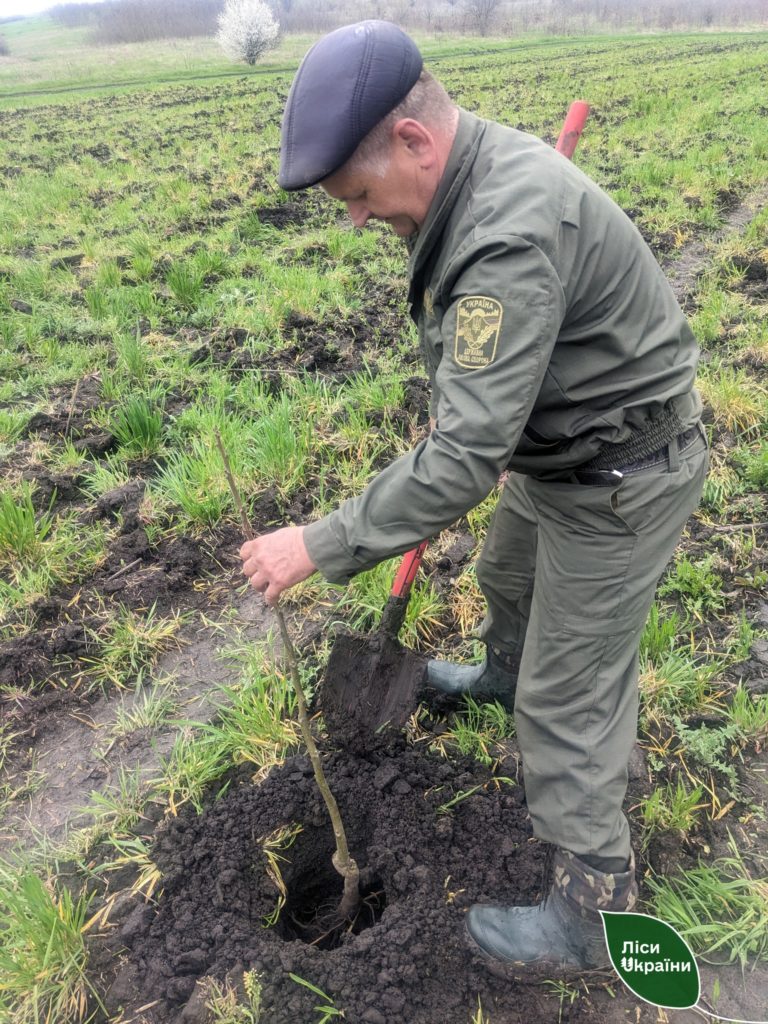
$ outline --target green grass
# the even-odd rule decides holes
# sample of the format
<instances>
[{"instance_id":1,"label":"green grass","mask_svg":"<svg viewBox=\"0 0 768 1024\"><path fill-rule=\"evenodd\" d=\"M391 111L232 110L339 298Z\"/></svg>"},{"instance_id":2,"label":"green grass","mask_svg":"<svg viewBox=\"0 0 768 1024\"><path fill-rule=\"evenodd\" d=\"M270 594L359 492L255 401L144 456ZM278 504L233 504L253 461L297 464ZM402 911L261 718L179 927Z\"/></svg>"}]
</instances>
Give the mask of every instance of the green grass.
<instances>
[{"instance_id":1,"label":"green grass","mask_svg":"<svg viewBox=\"0 0 768 1024\"><path fill-rule=\"evenodd\" d=\"M279 505L285 503L307 479L312 447L312 428L299 401L282 394L272 401L263 396L249 415L226 412L209 398L188 408L177 420L171 432L171 442L184 442L183 448L174 447L169 453L164 467L151 491L175 507L180 523L203 527L213 526L224 518L235 516L234 504L227 483L220 454L214 440L216 432L221 435L235 479L248 505L263 495L273 495Z\"/></svg>"},{"instance_id":2,"label":"green grass","mask_svg":"<svg viewBox=\"0 0 768 1024\"><path fill-rule=\"evenodd\" d=\"M114 724L111 730L111 736L115 739L123 738L142 730L154 730L169 723L178 708L174 684L166 680L160 680L153 683L151 687L140 689L129 702L123 695L120 705L117 709ZM137 684L143 673L139 668Z\"/></svg>"},{"instance_id":3,"label":"green grass","mask_svg":"<svg viewBox=\"0 0 768 1024\"><path fill-rule=\"evenodd\" d=\"M157 452L160 447L163 424L163 408L142 395L133 395L112 414L111 428L123 451L127 455L145 458Z\"/></svg>"},{"instance_id":4,"label":"green grass","mask_svg":"<svg viewBox=\"0 0 768 1024\"><path fill-rule=\"evenodd\" d=\"M717 363L709 364L700 374L697 383L703 398L713 411L716 423L731 431L754 432L768 421L768 390L747 370Z\"/></svg>"},{"instance_id":5,"label":"green grass","mask_svg":"<svg viewBox=\"0 0 768 1024\"><path fill-rule=\"evenodd\" d=\"M129 889L132 894L141 894L147 902L162 895L162 873L152 859L150 842L141 836L120 836L109 833L103 842L106 848L105 856L109 858L92 871L94 875L102 875L114 871L124 872L128 868L136 875Z\"/></svg>"},{"instance_id":6,"label":"green grass","mask_svg":"<svg viewBox=\"0 0 768 1024\"><path fill-rule=\"evenodd\" d=\"M466 756L471 756L489 767L503 758L499 745L506 739L514 735L515 731L513 716L506 711L500 703L492 702L479 704L470 698L466 698L465 707L462 713L452 715L446 729L429 745L431 749L437 750L445 756L456 752Z\"/></svg>"},{"instance_id":7,"label":"green grass","mask_svg":"<svg viewBox=\"0 0 768 1024\"><path fill-rule=\"evenodd\" d=\"M22 481L18 494L6 490L0 496L0 558L9 562L15 560L30 561L40 553L43 542L50 533L54 524L54 519L50 511L37 515L32 499L32 489L27 481ZM53 504L53 498L48 506Z\"/></svg>"},{"instance_id":8,"label":"green grass","mask_svg":"<svg viewBox=\"0 0 768 1024\"><path fill-rule=\"evenodd\" d=\"M62 846L57 850L57 857L79 861L82 870L89 871L84 862L99 843L107 843L119 836L130 836L142 820L145 809L151 797L151 790L143 778L141 767L130 770L122 766L118 769L116 782L101 790L92 790L87 801L78 810L78 819L85 823L69 831Z\"/></svg>"},{"instance_id":9,"label":"green grass","mask_svg":"<svg viewBox=\"0 0 768 1024\"><path fill-rule=\"evenodd\" d=\"M702 777L711 779L713 773L717 774L726 793L735 800L742 797L741 788L734 762L734 755L739 751L738 730L735 724L725 719L720 727L707 725L691 726L678 717L672 716L679 745L678 754L689 769L691 776L698 779Z\"/></svg>"},{"instance_id":10,"label":"green grass","mask_svg":"<svg viewBox=\"0 0 768 1024\"><path fill-rule=\"evenodd\" d=\"M344 1017L343 1011L336 1007L331 996L307 980L293 973L289 973L289 977L297 984L307 989L320 999L320 1003L314 1007L314 1011L317 1013L316 1024L326 1024L333 1019Z\"/></svg>"},{"instance_id":11,"label":"green grass","mask_svg":"<svg viewBox=\"0 0 768 1024\"><path fill-rule=\"evenodd\" d=\"M179 733L171 753L163 761L161 777L156 781L155 792L168 802L173 812L188 801L201 811L203 794L235 764L253 764L255 773L264 772L300 745L299 725L292 717L295 711L295 695L290 681L272 665L269 644L260 645L235 643L228 647L224 657L239 668L239 680L231 686L221 687L217 714L210 723L187 722Z\"/></svg>"},{"instance_id":12,"label":"green grass","mask_svg":"<svg viewBox=\"0 0 768 1024\"><path fill-rule=\"evenodd\" d=\"M644 828L643 841L645 847L658 832L676 832L685 837L698 821L698 812L707 805L701 801L704 793L703 787L697 786L690 789L679 778L676 784L668 783L662 787L657 787L651 795L642 802L640 812Z\"/></svg>"},{"instance_id":13,"label":"green grass","mask_svg":"<svg viewBox=\"0 0 768 1024\"><path fill-rule=\"evenodd\" d=\"M744 747L754 745L760 749L768 736L768 695L758 695L754 696L740 684L735 692L727 712L727 716L736 737Z\"/></svg>"},{"instance_id":14,"label":"green grass","mask_svg":"<svg viewBox=\"0 0 768 1024\"><path fill-rule=\"evenodd\" d=\"M122 689L132 685L141 685L144 672L154 664L162 653L180 645L178 634L185 618L178 613L163 617L157 613L155 604L146 613L140 614L125 606L119 606L115 614L109 617L97 628L88 627L86 652L81 661L80 678L85 679L89 688L114 686Z\"/></svg>"},{"instance_id":15,"label":"green grass","mask_svg":"<svg viewBox=\"0 0 768 1024\"><path fill-rule=\"evenodd\" d=\"M384 561L371 570L359 574L353 578L334 606L333 619L342 623L344 627L365 632L378 626L389 595L400 559ZM405 645L416 646L432 638L445 606L431 582L421 574L414 581L400 638Z\"/></svg>"},{"instance_id":16,"label":"green grass","mask_svg":"<svg viewBox=\"0 0 768 1024\"><path fill-rule=\"evenodd\" d=\"M8 444L17 440L31 417L31 413L24 410L8 410L4 409L0 411L0 444Z\"/></svg>"},{"instance_id":17,"label":"green grass","mask_svg":"<svg viewBox=\"0 0 768 1024\"><path fill-rule=\"evenodd\" d=\"M717 697L713 689L713 680L722 667L721 663L703 656L698 656L683 648L674 647L654 656L641 652L639 667L639 682L642 705L642 722L646 728L652 721L668 721L673 714L684 714L712 706Z\"/></svg>"},{"instance_id":18,"label":"green grass","mask_svg":"<svg viewBox=\"0 0 768 1024\"><path fill-rule=\"evenodd\" d=\"M715 860L671 877L652 876L647 880L652 896L653 909L657 916L675 928L703 960L713 963L739 963L744 969L768 958L768 878L750 871L740 854L733 848L733 855Z\"/></svg>"},{"instance_id":19,"label":"green grass","mask_svg":"<svg viewBox=\"0 0 768 1024\"><path fill-rule=\"evenodd\" d=\"M36 515L30 501L28 492L22 487L19 498L3 495L0 506L0 619L12 611L20 612L40 598L46 596L62 585L67 585L89 577L104 559L110 530L101 522L85 524L78 521L77 513L73 511L54 518L47 513Z\"/></svg>"},{"instance_id":20,"label":"green grass","mask_svg":"<svg viewBox=\"0 0 768 1024\"><path fill-rule=\"evenodd\" d=\"M678 611L666 609L654 602L650 609L648 619L641 636L639 648L641 658L654 662L669 654L676 645L677 636L682 632L684 624Z\"/></svg>"},{"instance_id":21,"label":"green grass","mask_svg":"<svg viewBox=\"0 0 768 1024\"><path fill-rule=\"evenodd\" d=\"M45 1020L60 1024L79 1024L92 1019L96 1003L95 994L86 976L87 957L86 934L90 899L84 895L74 897L67 888L26 869L20 870L5 862L0 862L0 933L3 939L0 949L0 1016L13 1024L39 1024Z\"/></svg>"},{"instance_id":22,"label":"green grass","mask_svg":"<svg viewBox=\"0 0 768 1024\"><path fill-rule=\"evenodd\" d=\"M741 473L748 484L758 490L768 490L768 443L764 439L755 450L743 450L739 455L739 466Z\"/></svg>"},{"instance_id":23,"label":"green grass","mask_svg":"<svg viewBox=\"0 0 768 1024\"><path fill-rule=\"evenodd\" d=\"M700 619L705 612L718 611L724 607L723 588L723 578L713 569L717 563L717 555L711 554L697 560L693 560L683 553L677 557L673 570L669 572L657 591L659 597L675 594L679 595L687 612Z\"/></svg>"}]
</instances>

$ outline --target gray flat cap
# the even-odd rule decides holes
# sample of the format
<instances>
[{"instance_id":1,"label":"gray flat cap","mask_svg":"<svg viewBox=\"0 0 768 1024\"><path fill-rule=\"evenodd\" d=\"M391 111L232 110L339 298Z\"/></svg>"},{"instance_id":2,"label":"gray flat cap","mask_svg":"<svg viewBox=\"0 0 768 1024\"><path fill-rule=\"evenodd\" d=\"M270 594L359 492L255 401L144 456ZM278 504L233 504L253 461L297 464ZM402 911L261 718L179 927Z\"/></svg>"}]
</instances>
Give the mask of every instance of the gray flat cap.
<instances>
[{"instance_id":1,"label":"gray flat cap","mask_svg":"<svg viewBox=\"0 0 768 1024\"><path fill-rule=\"evenodd\" d=\"M319 40L305 56L292 83L282 122L279 185L286 190L299 190L314 185L341 167L373 127L397 106L418 80L423 64L421 54L411 38L391 22L368 20L338 29Z\"/></svg>"}]
</instances>

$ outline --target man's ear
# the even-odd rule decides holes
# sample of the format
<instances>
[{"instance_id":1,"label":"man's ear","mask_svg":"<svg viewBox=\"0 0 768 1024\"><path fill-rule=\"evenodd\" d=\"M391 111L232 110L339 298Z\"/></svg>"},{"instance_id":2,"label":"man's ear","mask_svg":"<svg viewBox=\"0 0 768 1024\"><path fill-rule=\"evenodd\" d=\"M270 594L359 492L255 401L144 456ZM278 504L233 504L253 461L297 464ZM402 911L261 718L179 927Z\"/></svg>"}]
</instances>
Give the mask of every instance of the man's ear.
<instances>
[{"instance_id":1,"label":"man's ear","mask_svg":"<svg viewBox=\"0 0 768 1024\"><path fill-rule=\"evenodd\" d=\"M437 148L434 136L421 122L411 118L403 118L393 125L393 142L404 147L410 155L417 158L422 166L427 166L435 160L437 155Z\"/></svg>"}]
</instances>

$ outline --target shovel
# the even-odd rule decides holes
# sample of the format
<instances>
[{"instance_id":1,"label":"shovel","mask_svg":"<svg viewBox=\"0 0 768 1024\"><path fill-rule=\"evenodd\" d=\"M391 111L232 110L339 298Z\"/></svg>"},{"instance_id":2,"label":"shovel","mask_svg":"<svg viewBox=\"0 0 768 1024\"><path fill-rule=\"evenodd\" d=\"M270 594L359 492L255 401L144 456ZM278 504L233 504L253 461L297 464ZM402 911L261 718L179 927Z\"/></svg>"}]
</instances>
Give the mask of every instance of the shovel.
<instances>
[{"instance_id":1,"label":"shovel","mask_svg":"<svg viewBox=\"0 0 768 1024\"><path fill-rule=\"evenodd\" d=\"M422 685L426 659L401 645L398 636L404 621L412 586L428 542L424 540L418 547L405 554L397 573L378 628L373 634L340 630L334 643L321 687L320 698L326 724L330 734L345 746L364 746L371 735L386 728L401 729L417 705L417 695Z\"/></svg>"}]
</instances>

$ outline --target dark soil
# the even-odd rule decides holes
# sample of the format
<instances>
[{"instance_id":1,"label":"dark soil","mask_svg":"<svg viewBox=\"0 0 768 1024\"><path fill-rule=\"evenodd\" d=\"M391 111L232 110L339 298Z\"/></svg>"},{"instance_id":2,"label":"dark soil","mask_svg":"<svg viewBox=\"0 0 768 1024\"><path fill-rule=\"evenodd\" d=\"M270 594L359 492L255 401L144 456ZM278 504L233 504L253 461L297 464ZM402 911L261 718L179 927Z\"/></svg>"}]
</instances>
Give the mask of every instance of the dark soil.
<instances>
[{"instance_id":1,"label":"dark soil","mask_svg":"<svg viewBox=\"0 0 768 1024\"><path fill-rule=\"evenodd\" d=\"M263 1019L271 1024L314 1024L319 997L291 978L292 974L322 989L350 1024L469 1024L480 1003L491 1024L659 1022L658 1010L634 998L608 972L571 980L572 1001L545 980L558 977L554 970L509 977L469 949L462 916L473 902L527 905L538 901L547 885L546 846L533 838L513 742L500 749L496 774L469 758L444 759L427 749L428 731L413 742L393 733L370 741L366 750L322 748L326 773L343 815L353 856L361 866L361 887L367 898L355 923L328 936L324 925L341 898L341 879L331 867L334 838L306 756L293 756L256 786L248 769L233 770L223 791L199 816L189 808L158 826L151 855L163 875L156 901L119 897L110 919L115 930L93 942L93 979L103 987L109 1012L143 1024L207 1024L206 983L211 979L236 987L246 969L261 979ZM765 970L742 977L737 968L713 973L702 963L706 994L716 976L725 996L720 1012L742 1010L749 1019L760 1019ZM688 837L684 850L672 836L655 845L652 858L656 871L695 865L707 842L715 852L727 852L727 822L708 823L706 836ZM289 896L276 922L266 923L278 905L278 889L269 874L261 842L282 827L301 826L294 845L280 851L280 870ZM638 748L631 761L628 807L649 793L649 776ZM680 1010L662 1019L685 1024L699 1017ZM427 719L425 728L440 732L440 722ZM645 864L637 863L641 887Z\"/></svg>"},{"instance_id":2,"label":"dark soil","mask_svg":"<svg viewBox=\"0 0 768 1024\"><path fill-rule=\"evenodd\" d=\"M256 211L259 221L264 224L268 224L279 229L291 226L301 226L306 219L307 211L306 203L299 201L289 201L279 206L273 207L261 207Z\"/></svg>"},{"instance_id":3,"label":"dark soil","mask_svg":"<svg viewBox=\"0 0 768 1024\"><path fill-rule=\"evenodd\" d=\"M163 874L163 893L156 906L136 903L109 944L115 952L125 946L127 959L109 989L108 1004L113 1013L121 1003L129 1013L156 999L145 1020L165 1024L207 1020L194 993L196 980L210 974L222 980L232 970L255 969L262 977L265 1018L272 1024L312 1022L316 996L290 979L291 972L319 986L334 999L350 1024L438 1024L469 1019L479 995L494 1024L522 1020L520 988L497 980L471 958L463 938L463 913L472 902L500 899L523 904L540 893L544 848L533 840L522 791L516 784L496 783L488 770L467 759L446 761L398 738L380 742L363 755L329 751L324 766L346 823L352 853L361 866L365 888L375 895L378 905L330 948L307 943L306 921L340 898L341 882L331 866L332 833L306 757L294 757L272 772L259 788L251 784L248 772L239 772L226 793L199 817L187 812L160 828L152 854ZM265 927L265 920L275 909L278 894L258 843L279 827L298 823L304 828L280 867L290 896L275 927ZM474 787L478 789L443 813L440 806Z\"/></svg>"},{"instance_id":4,"label":"dark soil","mask_svg":"<svg viewBox=\"0 0 768 1024\"><path fill-rule=\"evenodd\" d=\"M513 742L500 749L496 774L467 757L444 759L427 749L428 731L413 742L392 733L370 741L366 751L321 747L328 779L344 818L351 849L361 868L361 887L367 898L355 923L329 936L324 924L341 897L341 880L331 866L333 835L306 756L292 756L257 786L246 768L233 771L223 792L198 816L189 808L157 827L151 855L163 875L157 900L119 896L110 917L114 930L92 943L93 980L103 987L109 1012L143 1024L207 1024L206 995L210 978L236 987L245 970L257 972L262 984L263 1021L273 1024L314 1024L319 998L292 978L292 974L322 989L350 1024L469 1024L480 1003L491 1024L659 1022L658 1010L629 995L608 972L571 980L567 992L545 982L558 976L554 970L508 977L475 953L465 939L463 917L470 904L494 902L523 905L537 902L547 886L546 847L533 838ZM750 1009L749 1019L759 1019L764 971L748 977L721 969L717 976L727 997L721 1007ZM278 906L278 890L267 869L262 842L282 827L302 826L294 845L280 851L280 871L289 896L276 922L266 923ZM666 839L653 854L657 867L670 855L670 865L693 865L702 848ZM630 763L629 807L648 792L649 778L638 748ZM706 837L716 850L727 848L726 823L713 823ZM681 1024L701 1018L682 1011L663 1018ZM426 719L426 729L440 732L440 722ZM713 979L701 965L710 992ZM637 863L640 884L646 865Z\"/></svg>"}]
</instances>

